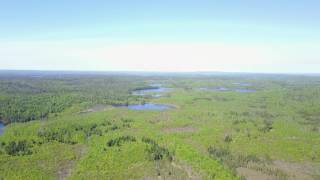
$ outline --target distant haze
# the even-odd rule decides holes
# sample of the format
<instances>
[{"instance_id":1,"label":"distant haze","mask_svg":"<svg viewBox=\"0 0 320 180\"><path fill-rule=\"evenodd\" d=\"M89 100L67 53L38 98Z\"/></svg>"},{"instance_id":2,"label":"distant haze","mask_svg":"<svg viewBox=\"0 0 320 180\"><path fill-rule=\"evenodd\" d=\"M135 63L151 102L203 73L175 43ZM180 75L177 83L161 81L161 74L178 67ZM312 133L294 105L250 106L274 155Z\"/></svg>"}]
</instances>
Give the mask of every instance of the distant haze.
<instances>
[{"instance_id":1,"label":"distant haze","mask_svg":"<svg viewBox=\"0 0 320 180\"><path fill-rule=\"evenodd\" d=\"M0 69L57 70L119 71L162 71L166 72L207 71L293 73L320 73L320 1L292 1L286 0L280 1L272 0L264 2L256 1L246 1L226 2L206 0L194 1L183 0L150 2L146 0L130 1L66 1L58 0L49 2L37 0L18 2L14 1L0 2Z\"/></svg>"}]
</instances>

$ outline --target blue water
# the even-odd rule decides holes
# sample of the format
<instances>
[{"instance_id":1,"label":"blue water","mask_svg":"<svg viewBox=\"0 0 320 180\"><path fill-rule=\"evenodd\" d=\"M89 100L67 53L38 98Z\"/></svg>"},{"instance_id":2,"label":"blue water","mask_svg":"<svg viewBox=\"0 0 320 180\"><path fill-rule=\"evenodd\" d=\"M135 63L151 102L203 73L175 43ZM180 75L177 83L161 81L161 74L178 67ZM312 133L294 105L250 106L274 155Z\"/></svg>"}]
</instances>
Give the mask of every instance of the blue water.
<instances>
[{"instance_id":1,"label":"blue water","mask_svg":"<svg viewBox=\"0 0 320 180\"><path fill-rule=\"evenodd\" d=\"M133 110L164 110L172 108L171 106L163 104L155 104L151 103L148 103L144 104L140 104L124 105L119 105L114 107L118 107L127 108Z\"/></svg>"},{"instance_id":2,"label":"blue water","mask_svg":"<svg viewBox=\"0 0 320 180\"><path fill-rule=\"evenodd\" d=\"M201 90L207 90L222 91L228 91L232 90L224 87L202 87L198 89Z\"/></svg>"},{"instance_id":3,"label":"blue water","mask_svg":"<svg viewBox=\"0 0 320 180\"><path fill-rule=\"evenodd\" d=\"M3 123L1 121L0 123L0 135L4 134L3 133L4 127L5 127Z\"/></svg>"},{"instance_id":4,"label":"blue water","mask_svg":"<svg viewBox=\"0 0 320 180\"><path fill-rule=\"evenodd\" d=\"M253 89L241 88L233 88L217 87L202 87L197 89L202 90L204 90L209 91L207 90L220 91L225 92L229 91L240 92L255 92L257 91Z\"/></svg>"},{"instance_id":5,"label":"blue water","mask_svg":"<svg viewBox=\"0 0 320 180\"><path fill-rule=\"evenodd\" d=\"M155 98L158 98L162 96L162 93L167 92L168 92L172 89L170 88L159 87L162 85L160 84L153 84L149 85L156 88L148 89L137 90L132 92L133 95L142 96L150 95Z\"/></svg>"},{"instance_id":6,"label":"blue water","mask_svg":"<svg viewBox=\"0 0 320 180\"><path fill-rule=\"evenodd\" d=\"M231 84L235 85L244 86L245 87L252 86L252 84L248 83L236 82Z\"/></svg>"},{"instance_id":7,"label":"blue water","mask_svg":"<svg viewBox=\"0 0 320 180\"><path fill-rule=\"evenodd\" d=\"M256 90L252 89L234 89L234 91L239 92L256 92Z\"/></svg>"},{"instance_id":8,"label":"blue water","mask_svg":"<svg viewBox=\"0 0 320 180\"><path fill-rule=\"evenodd\" d=\"M152 93L156 93L167 92L171 89L167 88L153 88L151 89L145 89L141 90L133 91L134 94L139 94Z\"/></svg>"},{"instance_id":9,"label":"blue water","mask_svg":"<svg viewBox=\"0 0 320 180\"><path fill-rule=\"evenodd\" d=\"M162 97L162 95L160 94L153 94L152 97L157 98Z\"/></svg>"},{"instance_id":10,"label":"blue water","mask_svg":"<svg viewBox=\"0 0 320 180\"><path fill-rule=\"evenodd\" d=\"M162 87L163 85L159 83L151 83L153 84L149 84L149 86L156 87Z\"/></svg>"}]
</instances>

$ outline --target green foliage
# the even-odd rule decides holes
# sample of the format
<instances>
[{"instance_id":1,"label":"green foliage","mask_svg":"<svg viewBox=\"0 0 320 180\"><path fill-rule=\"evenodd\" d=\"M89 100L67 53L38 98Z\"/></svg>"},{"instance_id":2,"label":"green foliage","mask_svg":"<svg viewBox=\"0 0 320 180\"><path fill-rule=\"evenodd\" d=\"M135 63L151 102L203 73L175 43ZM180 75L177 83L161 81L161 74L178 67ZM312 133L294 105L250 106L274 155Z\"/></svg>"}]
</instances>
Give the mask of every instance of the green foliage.
<instances>
[{"instance_id":1,"label":"green foliage","mask_svg":"<svg viewBox=\"0 0 320 180\"><path fill-rule=\"evenodd\" d=\"M263 127L259 129L261 131L266 133L267 132L271 131L273 129L272 124L274 123L270 120L264 120L263 123Z\"/></svg>"},{"instance_id":2,"label":"green foliage","mask_svg":"<svg viewBox=\"0 0 320 180\"><path fill-rule=\"evenodd\" d=\"M230 154L231 154L229 150L224 148L219 148L210 146L208 149L208 153L213 156L221 159L225 157L230 156Z\"/></svg>"},{"instance_id":3,"label":"green foliage","mask_svg":"<svg viewBox=\"0 0 320 180\"><path fill-rule=\"evenodd\" d=\"M108 75L102 76L98 75L90 76L89 75L83 76L73 75L57 77L56 79L55 74L41 75L40 79L35 71L35 74L31 73L25 76L15 75L17 76L0 76L0 97L3 96L0 100L0 119L6 123L19 122L24 122L41 119L46 119L51 115L62 112L73 105L81 103L89 105L102 104L127 104L131 101L137 101L138 97L130 95L131 90L141 87L143 78L139 78L136 82L131 80L136 78L130 78L126 76L118 76Z\"/></svg>"},{"instance_id":4,"label":"green foliage","mask_svg":"<svg viewBox=\"0 0 320 180\"><path fill-rule=\"evenodd\" d=\"M14 142L16 141L11 141L5 146L5 150L7 154L14 156L19 155L29 155L33 152L30 150L30 146L26 140L21 140L23 141Z\"/></svg>"},{"instance_id":5,"label":"green foliage","mask_svg":"<svg viewBox=\"0 0 320 180\"><path fill-rule=\"evenodd\" d=\"M147 151L149 154L151 160L157 161L165 159L169 159L167 160L171 161L173 160L173 155L167 148L163 147L156 143L157 142L149 138L143 137L142 140L145 143L149 145L148 147L147 145Z\"/></svg>"},{"instance_id":6,"label":"green foliage","mask_svg":"<svg viewBox=\"0 0 320 180\"><path fill-rule=\"evenodd\" d=\"M0 176L6 179L64 179L131 179L158 178L185 179L192 177L200 179L237 179L236 168L241 167L279 178L291 177L287 172L273 167L275 159L300 166L304 163L316 164L320 162L319 130L320 88L318 78L309 77L260 75L222 76L158 76L96 75L72 75L57 76L45 75L41 77L21 76L0 76L0 118L8 124L0 138ZM177 108L162 111L136 111L108 106L114 104L134 103L147 102L169 104ZM147 86L155 81L174 89L159 98L153 98L149 96L134 96L130 91ZM233 82L250 82L257 91L248 93L237 92L201 91L199 87L212 87L221 86L236 88ZM86 111L89 107L101 106L103 110Z\"/></svg>"},{"instance_id":7,"label":"green foliage","mask_svg":"<svg viewBox=\"0 0 320 180\"><path fill-rule=\"evenodd\" d=\"M72 132L65 128L61 129L55 130L48 129L50 130L42 130L38 132L38 137L42 139L43 139L44 142L48 142L55 141L62 143L71 144L76 144L76 142L71 140Z\"/></svg>"},{"instance_id":8,"label":"green foliage","mask_svg":"<svg viewBox=\"0 0 320 180\"><path fill-rule=\"evenodd\" d=\"M232 136L230 135L226 135L224 139L225 142L228 143L232 142Z\"/></svg>"},{"instance_id":9,"label":"green foliage","mask_svg":"<svg viewBox=\"0 0 320 180\"><path fill-rule=\"evenodd\" d=\"M122 137L118 137L114 139L109 140L107 143L107 144L109 147L116 146L121 146L122 143L129 142L135 142L136 140L136 138L132 136L120 136Z\"/></svg>"},{"instance_id":10,"label":"green foliage","mask_svg":"<svg viewBox=\"0 0 320 180\"><path fill-rule=\"evenodd\" d=\"M253 155L252 155L232 154L229 149L225 148L222 148L211 146L208 149L208 153L209 153L211 157L219 159L219 160L227 166L235 171L236 168L241 167L247 167L247 164L250 162L258 163L263 162L257 156Z\"/></svg>"}]
</instances>

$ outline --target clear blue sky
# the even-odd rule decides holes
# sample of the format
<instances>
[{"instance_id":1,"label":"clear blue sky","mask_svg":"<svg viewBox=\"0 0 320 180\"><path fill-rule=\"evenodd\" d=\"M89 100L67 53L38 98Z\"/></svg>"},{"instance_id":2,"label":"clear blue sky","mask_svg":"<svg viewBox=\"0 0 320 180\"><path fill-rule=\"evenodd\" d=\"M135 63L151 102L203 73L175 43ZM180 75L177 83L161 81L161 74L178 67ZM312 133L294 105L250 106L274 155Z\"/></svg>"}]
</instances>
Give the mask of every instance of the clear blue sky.
<instances>
[{"instance_id":1,"label":"clear blue sky","mask_svg":"<svg viewBox=\"0 0 320 180\"><path fill-rule=\"evenodd\" d=\"M259 1L255 0L229 1L199 0L168 0L156 1L142 0L138 1L130 0L111 1L65 0L44 1L40 0L2 0L0 4L0 69L39 69L62 70L134 70L163 71L234 71L257 72L303 72L320 73L320 1L316 0L279 0Z\"/></svg>"}]
</instances>

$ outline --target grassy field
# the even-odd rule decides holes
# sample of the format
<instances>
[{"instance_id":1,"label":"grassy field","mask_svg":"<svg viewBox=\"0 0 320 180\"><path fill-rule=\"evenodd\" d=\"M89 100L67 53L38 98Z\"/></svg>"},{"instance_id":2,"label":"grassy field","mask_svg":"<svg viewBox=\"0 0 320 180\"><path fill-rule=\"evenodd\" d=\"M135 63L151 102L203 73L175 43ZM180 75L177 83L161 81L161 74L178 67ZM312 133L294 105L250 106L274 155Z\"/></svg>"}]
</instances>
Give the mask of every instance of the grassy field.
<instances>
[{"instance_id":1,"label":"grassy field","mask_svg":"<svg viewBox=\"0 0 320 180\"><path fill-rule=\"evenodd\" d=\"M316 179L320 179L320 79L316 76L273 75L241 74L187 75L176 75L112 76L108 75L67 77L63 76L57 79L48 77L39 79L32 77L28 79L17 76L12 81L9 75L0 78L0 82L8 85L8 89L15 89L18 82L20 90L29 90L13 92L1 89L1 106L13 112L22 100L27 104L31 102L30 95L45 101L58 97L57 102L47 105L54 108L68 101L61 109L52 112L43 107L43 111L48 115L29 119L28 113L24 117L24 123L17 123L8 112L2 113L0 117L8 124L0 138L0 179L159 179ZM135 110L113 107L114 104L146 103L167 104L173 107L167 110ZM160 97L131 95L133 90L147 87L156 83L171 89L166 92L162 92ZM54 82L53 88L37 91L46 82ZM25 105L23 111L32 113L38 107ZM12 117L10 121L4 117ZM228 90L221 90L222 86ZM251 91L238 91L245 89Z\"/></svg>"}]
</instances>

